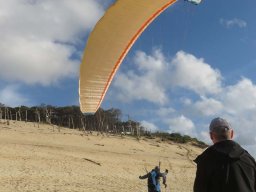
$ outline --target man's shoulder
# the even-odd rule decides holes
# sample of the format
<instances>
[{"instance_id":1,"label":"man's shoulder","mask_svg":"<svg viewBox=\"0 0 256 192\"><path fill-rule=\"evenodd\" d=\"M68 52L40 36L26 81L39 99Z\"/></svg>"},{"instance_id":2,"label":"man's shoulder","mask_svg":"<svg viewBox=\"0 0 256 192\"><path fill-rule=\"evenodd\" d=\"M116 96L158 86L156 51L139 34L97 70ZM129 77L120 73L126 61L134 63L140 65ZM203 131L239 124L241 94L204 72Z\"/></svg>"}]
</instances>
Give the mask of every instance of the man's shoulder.
<instances>
[{"instance_id":1,"label":"man's shoulder","mask_svg":"<svg viewBox=\"0 0 256 192\"><path fill-rule=\"evenodd\" d=\"M214 146L211 146L209 147L203 152L199 155L198 154L197 158L193 161L198 164L199 163L211 160L214 155L215 157L215 151L213 147Z\"/></svg>"},{"instance_id":2,"label":"man's shoulder","mask_svg":"<svg viewBox=\"0 0 256 192\"><path fill-rule=\"evenodd\" d=\"M256 163L254 158L245 150L245 153L241 156L240 160L244 163L251 167L255 167L253 168L256 169Z\"/></svg>"}]
</instances>

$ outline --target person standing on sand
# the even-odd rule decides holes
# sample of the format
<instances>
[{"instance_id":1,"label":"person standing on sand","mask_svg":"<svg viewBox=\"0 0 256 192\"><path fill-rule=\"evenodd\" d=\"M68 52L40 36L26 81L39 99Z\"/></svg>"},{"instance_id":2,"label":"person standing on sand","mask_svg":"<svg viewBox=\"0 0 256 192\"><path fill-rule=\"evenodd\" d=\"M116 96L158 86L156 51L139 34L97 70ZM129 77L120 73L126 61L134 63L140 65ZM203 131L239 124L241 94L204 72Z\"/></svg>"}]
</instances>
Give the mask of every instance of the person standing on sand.
<instances>
[{"instance_id":1,"label":"person standing on sand","mask_svg":"<svg viewBox=\"0 0 256 192\"><path fill-rule=\"evenodd\" d=\"M163 173L160 172L160 169L157 165L152 171L143 176L139 176L139 179L146 179L147 177L148 181L148 192L161 192L160 183L160 177L164 178L163 179L163 184L165 185L165 189L167 187L166 180L166 175L168 174L168 170L166 169L167 170Z\"/></svg>"},{"instance_id":2,"label":"person standing on sand","mask_svg":"<svg viewBox=\"0 0 256 192\"><path fill-rule=\"evenodd\" d=\"M213 145L208 148L200 155L194 160L197 165L197 169L196 176L194 183L194 192L256 192L256 164L254 158L236 142L232 140L233 138L234 132L230 124L224 119L219 117L212 120L209 127L210 137L213 143Z\"/></svg>"}]
</instances>

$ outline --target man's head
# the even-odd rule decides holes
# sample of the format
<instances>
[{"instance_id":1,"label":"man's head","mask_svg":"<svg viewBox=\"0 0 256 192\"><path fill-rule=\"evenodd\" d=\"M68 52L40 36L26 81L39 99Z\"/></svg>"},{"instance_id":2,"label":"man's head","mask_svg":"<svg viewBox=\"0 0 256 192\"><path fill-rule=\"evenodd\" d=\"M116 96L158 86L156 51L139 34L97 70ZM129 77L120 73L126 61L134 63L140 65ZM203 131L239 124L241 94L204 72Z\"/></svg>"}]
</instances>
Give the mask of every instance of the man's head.
<instances>
[{"instance_id":1,"label":"man's head","mask_svg":"<svg viewBox=\"0 0 256 192\"><path fill-rule=\"evenodd\" d=\"M157 172L160 172L160 167L158 166L156 166L154 170Z\"/></svg>"},{"instance_id":2,"label":"man's head","mask_svg":"<svg viewBox=\"0 0 256 192\"><path fill-rule=\"evenodd\" d=\"M225 140L231 140L233 137L233 130L231 126L226 120L222 118L218 117L212 120L209 127L210 135L211 138L213 142L214 143Z\"/></svg>"}]
</instances>

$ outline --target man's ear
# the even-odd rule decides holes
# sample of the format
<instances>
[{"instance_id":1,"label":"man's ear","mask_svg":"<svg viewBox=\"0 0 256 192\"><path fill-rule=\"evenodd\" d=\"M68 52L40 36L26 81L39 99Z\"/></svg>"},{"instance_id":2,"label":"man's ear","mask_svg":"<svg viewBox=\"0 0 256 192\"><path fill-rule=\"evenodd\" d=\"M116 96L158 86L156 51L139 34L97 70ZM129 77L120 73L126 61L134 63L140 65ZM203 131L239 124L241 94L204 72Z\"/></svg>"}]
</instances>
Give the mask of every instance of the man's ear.
<instances>
[{"instance_id":1,"label":"man's ear","mask_svg":"<svg viewBox=\"0 0 256 192\"><path fill-rule=\"evenodd\" d=\"M210 132L209 133L211 140L213 140L213 134L214 133Z\"/></svg>"},{"instance_id":2,"label":"man's ear","mask_svg":"<svg viewBox=\"0 0 256 192\"><path fill-rule=\"evenodd\" d=\"M233 129L229 130L231 131L230 135L231 133L230 137L231 135L231 139L233 139L234 133Z\"/></svg>"},{"instance_id":3,"label":"man's ear","mask_svg":"<svg viewBox=\"0 0 256 192\"><path fill-rule=\"evenodd\" d=\"M213 143L215 144L217 141L215 135L215 133L214 132L210 132L210 137Z\"/></svg>"}]
</instances>

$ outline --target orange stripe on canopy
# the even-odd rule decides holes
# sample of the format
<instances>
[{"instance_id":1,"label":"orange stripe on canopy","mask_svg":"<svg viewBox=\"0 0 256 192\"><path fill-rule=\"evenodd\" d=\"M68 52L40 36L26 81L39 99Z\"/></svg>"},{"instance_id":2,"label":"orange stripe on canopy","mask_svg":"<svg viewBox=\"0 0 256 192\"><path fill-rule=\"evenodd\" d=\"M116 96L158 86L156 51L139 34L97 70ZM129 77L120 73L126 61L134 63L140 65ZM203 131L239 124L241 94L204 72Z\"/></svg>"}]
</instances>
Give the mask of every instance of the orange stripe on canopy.
<instances>
[{"instance_id":1,"label":"orange stripe on canopy","mask_svg":"<svg viewBox=\"0 0 256 192\"><path fill-rule=\"evenodd\" d=\"M79 92L80 98L80 105L82 113L95 113L100 106L108 89L115 74L127 53L138 38L151 22L166 9L177 1L175 0L117 0L117 2L110 7L100 21L96 25L89 37L85 50L80 70Z\"/></svg>"}]
</instances>

